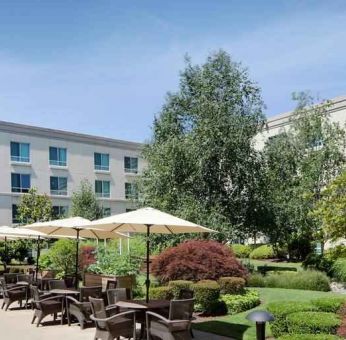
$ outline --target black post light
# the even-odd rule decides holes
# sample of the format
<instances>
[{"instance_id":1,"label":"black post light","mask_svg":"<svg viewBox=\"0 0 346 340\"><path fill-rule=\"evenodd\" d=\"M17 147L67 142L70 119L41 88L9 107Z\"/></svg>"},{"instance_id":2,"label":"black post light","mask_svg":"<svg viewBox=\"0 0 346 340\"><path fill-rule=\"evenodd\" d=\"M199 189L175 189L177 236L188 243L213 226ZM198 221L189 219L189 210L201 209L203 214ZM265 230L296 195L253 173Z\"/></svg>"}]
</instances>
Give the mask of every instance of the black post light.
<instances>
[{"instance_id":1,"label":"black post light","mask_svg":"<svg viewBox=\"0 0 346 340\"><path fill-rule=\"evenodd\" d=\"M246 317L247 320L256 322L256 328L257 340L265 340L265 328L266 322L273 321L274 321L274 319L273 315L265 311L261 310L257 310L248 314Z\"/></svg>"}]
</instances>

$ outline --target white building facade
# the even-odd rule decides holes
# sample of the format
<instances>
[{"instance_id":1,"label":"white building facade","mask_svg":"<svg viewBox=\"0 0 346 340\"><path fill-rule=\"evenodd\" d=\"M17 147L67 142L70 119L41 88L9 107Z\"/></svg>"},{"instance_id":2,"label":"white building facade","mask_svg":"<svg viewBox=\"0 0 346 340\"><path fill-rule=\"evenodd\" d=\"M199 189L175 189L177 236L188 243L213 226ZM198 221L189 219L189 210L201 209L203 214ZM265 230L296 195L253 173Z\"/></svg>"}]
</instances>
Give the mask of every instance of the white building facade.
<instances>
[{"instance_id":1,"label":"white building facade","mask_svg":"<svg viewBox=\"0 0 346 340\"><path fill-rule=\"evenodd\" d=\"M135 182L136 178L143 168L143 161L140 157L143 144L100 137L0 121L0 225L11 225L17 223L17 207L21 197L25 193L31 188L36 188L40 194L46 193L51 199L55 216L67 216L71 208L71 197L73 192L77 190L82 180L87 179L93 187L103 209L104 216L124 212L134 208L134 200L138 194Z\"/></svg>"},{"instance_id":2,"label":"white building facade","mask_svg":"<svg viewBox=\"0 0 346 340\"><path fill-rule=\"evenodd\" d=\"M255 147L260 150L263 149L265 142L270 138L284 131L289 127L290 123L290 119L294 112L289 112L287 113L279 114L268 118L267 123L265 127L262 132L255 137ZM346 96L340 96L330 100L331 104L329 111L330 119L332 122L336 122L340 124L340 127L346 128Z\"/></svg>"}]
</instances>

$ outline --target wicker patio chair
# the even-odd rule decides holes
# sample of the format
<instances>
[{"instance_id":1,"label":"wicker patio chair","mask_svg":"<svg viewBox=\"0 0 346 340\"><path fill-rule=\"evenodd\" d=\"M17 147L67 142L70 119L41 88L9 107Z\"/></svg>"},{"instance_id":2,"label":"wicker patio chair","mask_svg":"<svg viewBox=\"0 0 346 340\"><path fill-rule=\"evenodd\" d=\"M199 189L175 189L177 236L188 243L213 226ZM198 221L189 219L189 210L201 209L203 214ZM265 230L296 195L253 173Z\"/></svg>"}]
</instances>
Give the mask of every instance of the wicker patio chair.
<instances>
[{"instance_id":1,"label":"wicker patio chair","mask_svg":"<svg viewBox=\"0 0 346 340\"><path fill-rule=\"evenodd\" d=\"M64 296L56 295L58 296L42 295L39 290L36 286L31 286L31 291L33 299L32 304L33 304L34 312L33 318L31 323L33 324L37 317L37 328L41 324L42 320L48 315L53 315L54 322L55 321L59 312L61 313L61 324L63 324L63 304Z\"/></svg>"},{"instance_id":2,"label":"wicker patio chair","mask_svg":"<svg viewBox=\"0 0 346 340\"><path fill-rule=\"evenodd\" d=\"M7 286L7 288L11 288L10 287L15 285L17 282L17 275L19 274L15 273L4 273L3 277L5 282Z\"/></svg>"},{"instance_id":3,"label":"wicker patio chair","mask_svg":"<svg viewBox=\"0 0 346 340\"><path fill-rule=\"evenodd\" d=\"M115 289L117 286L117 281L115 280L107 280L106 289L107 292L110 289Z\"/></svg>"},{"instance_id":4,"label":"wicker patio chair","mask_svg":"<svg viewBox=\"0 0 346 340\"><path fill-rule=\"evenodd\" d=\"M23 300L27 302L28 296L27 292L27 288L23 286L15 286L11 285L9 288L4 278L1 278L0 281L1 288L1 292L3 297L3 303L1 308L2 310L5 306L5 311L7 311L10 305L14 302L18 302L20 307L22 307L22 304Z\"/></svg>"},{"instance_id":5,"label":"wicker patio chair","mask_svg":"<svg viewBox=\"0 0 346 340\"><path fill-rule=\"evenodd\" d=\"M33 280L32 281L32 276L27 274L18 274L17 277L17 282L26 282L30 284L31 284Z\"/></svg>"},{"instance_id":6,"label":"wicker patio chair","mask_svg":"<svg viewBox=\"0 0 346 340\"><path fill-rule=\"evenodd\" d=\"M113 305L117 302L121 300L127 300L127 295L126 288L114 288L116 289L111 289L107 290L107 297L108 305Z\"/></svg>"},{"instance_id":7,"label":"wicker patio chair","mask_svg":"<svg viewBox=\"0 0 346 340\"><path fill-rule=\"evenodd\" d=\"M67 288L66 284L64 280L60 280L52 279L54 280L49 280L48 284L49 286L49 290L58 289L67 289Z\"/></svg>"},{"instance_id":8,"label":"wicker patio chair","mask_svg":"<svg viewBox=\"0 0 346 340\"><path fill-rule=\"evenodd\" d=\"M169 318L165 318L165 317L159 314L148 311L146 313L147 339L151 339L153 337L157 337L164 340L190 340L193 336L191 330L191 323L194 303L194 299L187 299L183 300L171 300L170 305Z\"/></svg>"},{"instance_id":9,"label":"wicker patio chair","mask_svg":"<svg viewBox=\"0 0 346 340\"><path fill-rule=\"evenodd\" d=\"M96 298L102 298L102 286L96 286L92 287L80 287L80 297L79 301L74 298L69 296L67 297L68 305L68 323L70 326L71 322L70 317L71 315L77 318L81 329L84 329L86 324L91 321L90 317L91 313L92 315L91 304L89 300L89 297Z\"/></svg>"},{"instance_id":10,"label":"wicker patio chair","mask_svg":"<svg viewBox=\"0 0 346 340\"><path fill-rule=\"evenodd\" d=\"M131 338L136 339L136 316L135 311L129 311L109 316L105 307L103 299L98 299L90 298L92 312L93 314L89 317L95 322L96 330L94 340L112 340L121 336L129 339Z\"/></svg>"}]
</instances>

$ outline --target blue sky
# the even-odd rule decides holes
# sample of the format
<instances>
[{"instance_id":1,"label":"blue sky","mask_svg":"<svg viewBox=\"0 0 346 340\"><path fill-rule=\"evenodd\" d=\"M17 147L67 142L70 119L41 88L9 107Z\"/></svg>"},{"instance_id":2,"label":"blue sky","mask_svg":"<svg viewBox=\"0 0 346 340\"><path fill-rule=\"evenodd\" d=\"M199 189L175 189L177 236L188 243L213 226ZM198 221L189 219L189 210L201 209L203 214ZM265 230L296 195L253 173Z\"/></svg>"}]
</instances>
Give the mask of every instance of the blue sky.
<instances>
[{"instance_id":1,"label":"blue sky","mask_svg":"<svg viewBox=\"0 0 346 340\"><path fill-rule=\"evenodd\" d=\"M159 112L167 91L177 90L179 72L183 67L183 57L187 52L195 63L203 62L209 53L221 48L229 52L235 61L241 61L249 70L252 79L260 85L267 108L266 112L268 116L290 110L294 105L290 98L293 91L308 90L322 98L331 98L346 93L346 1L257 0L188 0L163 1L139 0L41 0L0 0L0 120L4 120L136 141L148 139L154 115Z\"/></svg>"}]
</instances>

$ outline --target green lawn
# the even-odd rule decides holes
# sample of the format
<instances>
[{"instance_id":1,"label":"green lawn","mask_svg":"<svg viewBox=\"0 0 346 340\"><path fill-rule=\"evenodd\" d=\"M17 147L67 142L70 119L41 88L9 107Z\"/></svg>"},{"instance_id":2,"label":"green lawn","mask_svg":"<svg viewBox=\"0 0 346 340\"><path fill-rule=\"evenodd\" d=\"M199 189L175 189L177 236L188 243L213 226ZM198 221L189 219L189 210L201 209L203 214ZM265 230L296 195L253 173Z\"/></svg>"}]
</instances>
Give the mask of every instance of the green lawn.
<instances>
[{"instance_id":1,"label":"green lawn","mask_svg":"<svg viewBox=\"0 0 346 340\"><path fill-rule=\"evenodd\" d=\"M238 259L242 262L247 263L249 262L257 268L257 266L263 266L265 265L279 267L292 267L297 268L298 271L303 269L300 262L272 262L268 260L259 260L244 258L240 258L242 259Z\"/></svg>"},{"instance_id":2,"label":"green lawn","mask_svg":"<svg viewBox=\"0 0 346 340\"><path fill-rule=\"evenodd\" d=\"M211 320L195 324L193 327L199 330L205 331L217 334L231 337L235 339L244 340L252 340L256 338L256 331L255 324L246 320L245 316L251 311L247 311L239 314L214 318ZM332 296L333 295L340 295L329 292L321 292L301 290L297 290L274 288L256 288L260 293L262 304L254 309L265 309L265 307L268 303L276 301L308 301L315 298ZM269 327L266 335L271 335Z\"/></svg>"}]
</instances>

